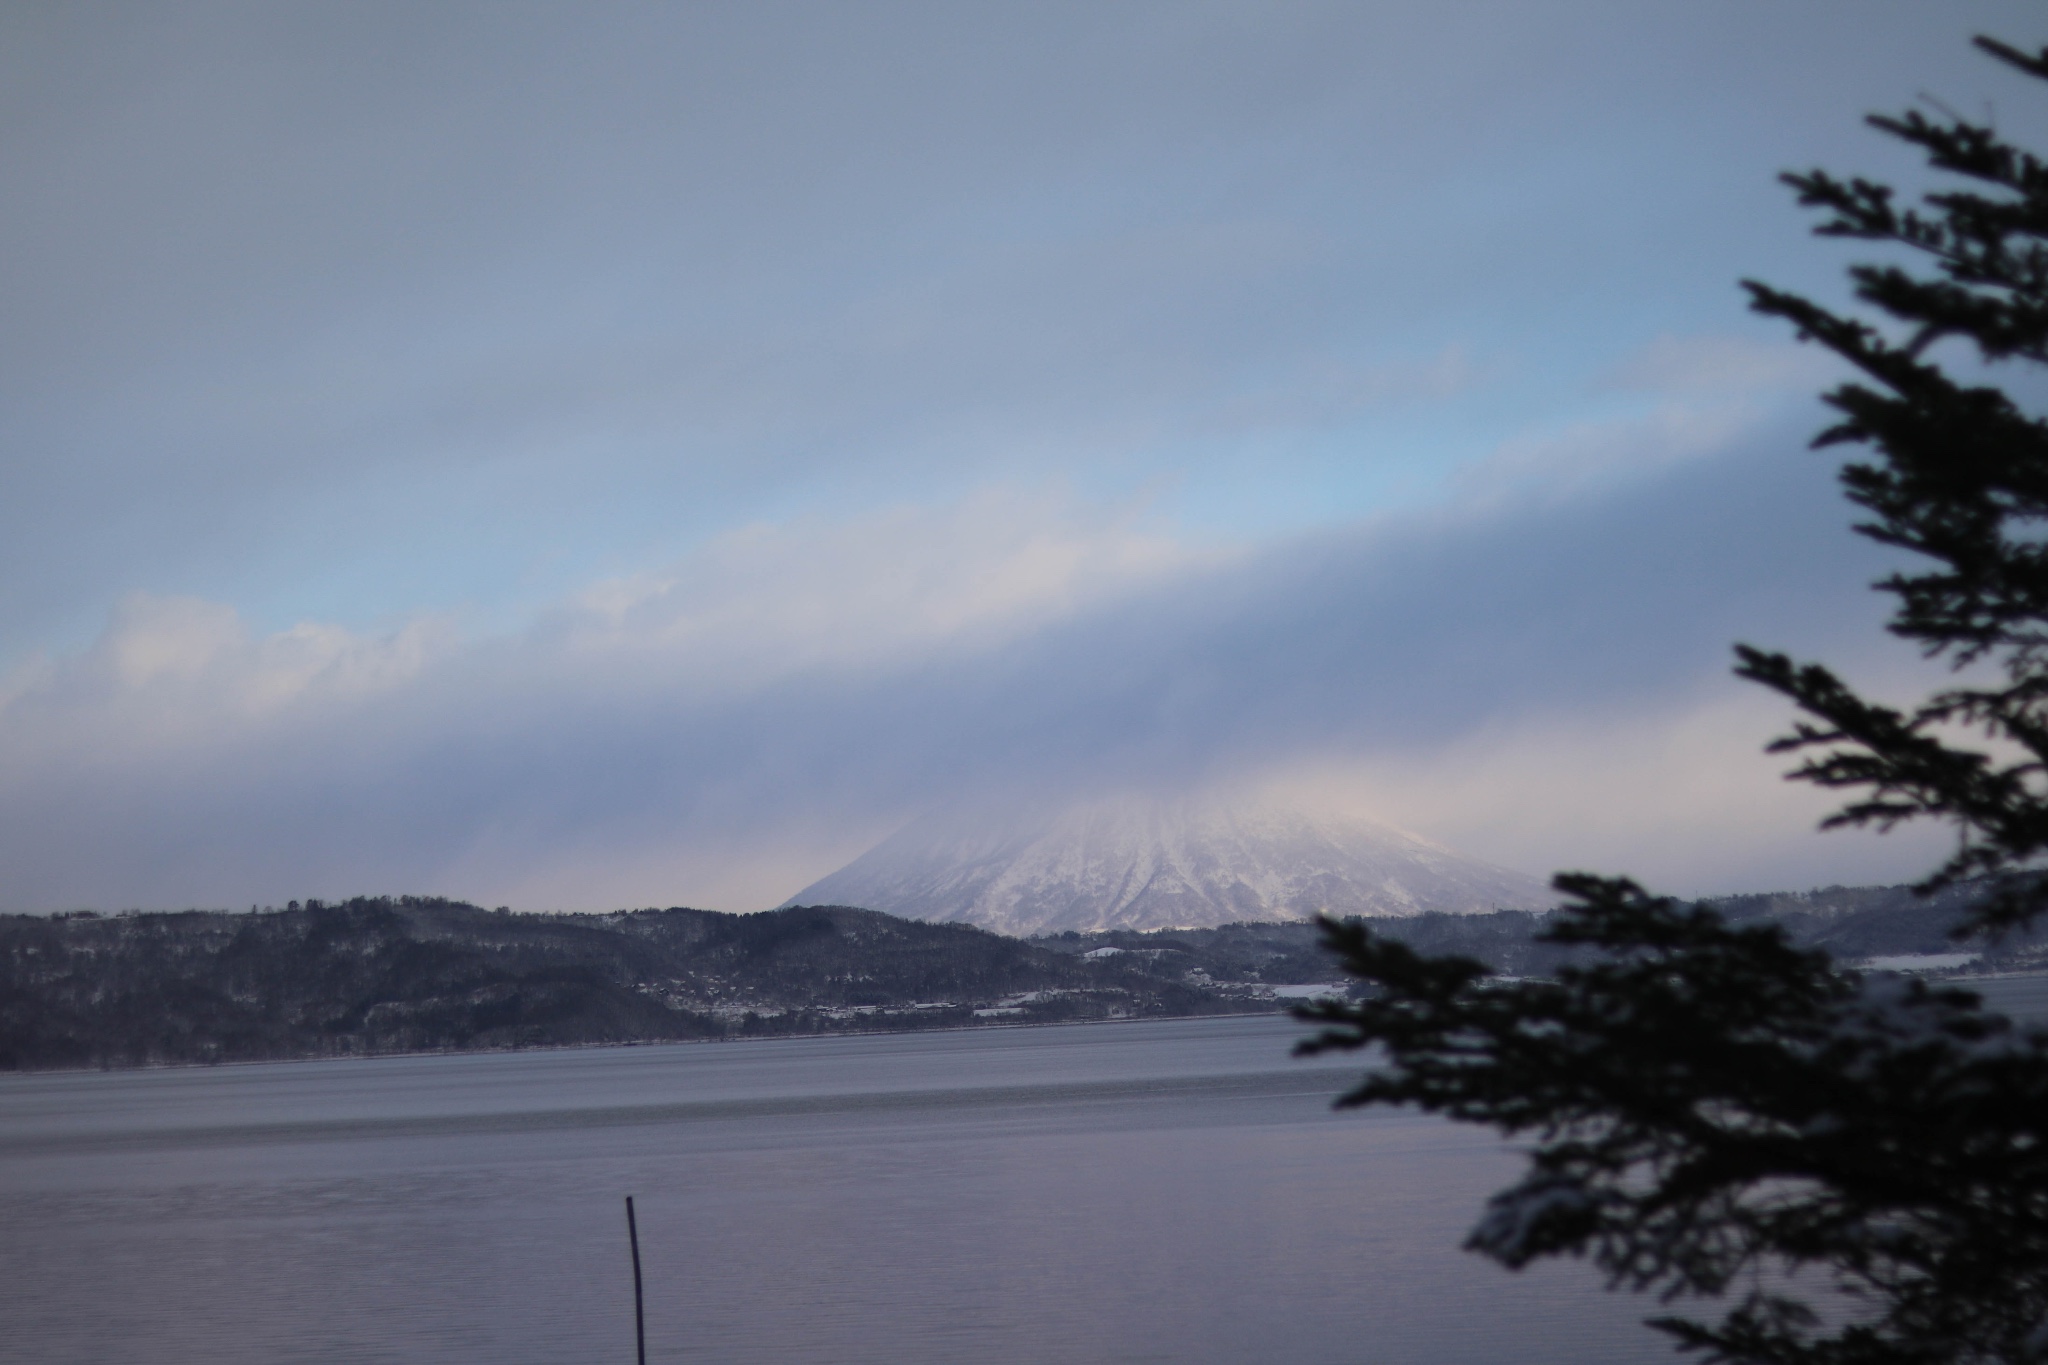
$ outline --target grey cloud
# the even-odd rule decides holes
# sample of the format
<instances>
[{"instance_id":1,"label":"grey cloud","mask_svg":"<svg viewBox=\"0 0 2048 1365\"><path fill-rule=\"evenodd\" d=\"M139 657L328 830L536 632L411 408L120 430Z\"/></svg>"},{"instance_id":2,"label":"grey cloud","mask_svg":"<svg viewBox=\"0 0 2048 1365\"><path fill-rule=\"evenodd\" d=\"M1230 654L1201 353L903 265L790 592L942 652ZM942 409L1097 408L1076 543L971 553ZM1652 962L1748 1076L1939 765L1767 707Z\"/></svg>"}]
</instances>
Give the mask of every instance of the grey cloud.
<instances>
[{"instance_id":1,"label":"grey cloud","mask_svg":"<svg viewBox=\"0 0 2048 1365\"><path fill-rule=\"evenodd\" d=\"M749 702L808 717L805 739L875 732L877 712L894 743L875 744L874 770L893 775L898 800L962 781L1198 780L1218 767L1251 766L1322 748L1429 750L1499 717L1641 705L1725 671L1733 638L1868 652L1882 606L1863 587L1883 561L1850 541L1822 459L1784 454L1790 440L1687 466L1636 487L1565 506L1441 525L1331 534L1044 632L1013 652L935 665L857 694L859 713L836 711L834 697ZM738 725L737 733L776 734L770 725Z\"/></svg>"},{"instance_id":2,"label":"grey cloud","mask_svg":"<svg viewBox=\"0 0 2048 1365\"><path fill-rule=\"evenodd\" d=\"M730 520L815 498L868 499L1051 465L1131 483L1211 458L1188 447L1239 436L1234 422L1331 422L1323 375L1418 363L1479 336L1491 350L1569 350L1641 317L1734 310L1728 279L1783 259L1796 231L1768 170L1812 153L1865 157L1853 111L1926 86L1967 101L1988 79L1960 41L1970 26L2013 28L2026 8L1735 5L1169 5L324 6L14 7L1 20L0 376L0 659L140 588L227 597L275 620L331 610L362 620L475 598L524 600L536 564L662 553Z\"/></svg>"},{"instance_id":3,"label":"grey cloud","mask_svg":"<svg viewBox=\"0 0 2048 1365\"><path fill-rule=\"evenodd\" d=\"M82 711L77 743L0 789L0 900L24 906L267 900L308 893L429 887L491 898L572 865L642 862L673 849L672 900L796 829L824 849L935 804L1033 788L1186 784L1336 754L1418 761L1504 722L1651 714L1724 674L1735 637L1853 659L1876 657L1879 604L1864 587L1883 562L1848 536L1826 463L1781 431L1730 453L1680 464L1574 500L1324 535L1133 592L996 643L936 643L850 666L818 665L727 694L689 686L656 654L637 673L609 657L578 658L556 630L449 648L415 675L321 704L235 723L191 743L125 748L75 682L21 698L3 715L7 732ZM1725 850L1725 886L1771 871L1752 850ZM176 735L190 700L150 718L151 733ZM483 886L446 886L457 869Z\"/></svg>"},{"instance_id":4,"label":"grey cloud","mask_svg":"<svg viewBox=\"0 0 2048 1365\"><path fill-rule=\"evenodd\" d=\"M505 896L615 862L678 900L769 848L793 867L931 803L1032 784L1177 783L1330 753L1415 760L1532 716L1653 714L1723 677L1730 638L1873 647L1872 558L1843 537L1823 463L1757 444L1538 502L1503 463L1495 506L1401 524L1352 526L1375 467L1469 462L1504 440L1610 410L1617 361L1660 336L1732 335L1731 352L1666 356L1646 382L1754 386L1734 277L1835 282L1839 260L1810 252L1770 171L1786 163L1898 169L1854 118L1925 88L1964 108L2010 88L1963 44L1979 28L2023 37L2039 16L2021 4L1239 4L1094 5L14 5L0 27L0 669L44 646L58 655L0 716L0 905L232 902L404 887ZM1264 525L1348 524L1092 596L1032 624L819 659L722 691L671 650L582 653L573 629L489 630L606 574L633 575L739 523L962 497L991 482L1052 479L1102 495L1179 479L1192 506L1285 503ZM136 591L215 604L153 645L128 620L80 654L107 605ZM275 628L312 618L352 628L283 640ZM2042 120L2016 99L2000 118L2019 137ZM354 680L293 693L305 668Z\"/></svg>"}]
</instances>

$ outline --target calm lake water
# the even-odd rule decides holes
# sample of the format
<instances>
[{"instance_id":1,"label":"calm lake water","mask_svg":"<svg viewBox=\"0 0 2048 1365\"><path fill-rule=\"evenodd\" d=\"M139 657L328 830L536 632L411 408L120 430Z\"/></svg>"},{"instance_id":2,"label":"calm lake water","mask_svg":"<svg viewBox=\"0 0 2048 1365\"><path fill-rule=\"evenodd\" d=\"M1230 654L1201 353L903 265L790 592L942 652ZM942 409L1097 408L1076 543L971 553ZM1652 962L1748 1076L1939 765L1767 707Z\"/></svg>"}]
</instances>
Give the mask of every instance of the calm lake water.
<instances>
[{"instance_id":1,"label":"calm lake water","mask_svg":"<svg viewBox=\"0 0 2048 1365\"><path fill-rule=\"evenodd\" d=\"M25 1362L436 1362L502 1365L633 1360L631 1279L622 1196L636 1195L646 1278L650 1361L733 1365L1329 1361L1590 1365L1674 1359L1661 1339L1637 1325L1656 1305L1607 1293L1577 1264L1511 1274L1455 1249L1485 1194L1509 1180L1517 1162L1486 1134L1411 1115L1329 1111L1354 1065L1287 1058L1300 1025L1271 1017L886 1036L0 1078L0 1358Z\"/></svg>"}]
</instances>

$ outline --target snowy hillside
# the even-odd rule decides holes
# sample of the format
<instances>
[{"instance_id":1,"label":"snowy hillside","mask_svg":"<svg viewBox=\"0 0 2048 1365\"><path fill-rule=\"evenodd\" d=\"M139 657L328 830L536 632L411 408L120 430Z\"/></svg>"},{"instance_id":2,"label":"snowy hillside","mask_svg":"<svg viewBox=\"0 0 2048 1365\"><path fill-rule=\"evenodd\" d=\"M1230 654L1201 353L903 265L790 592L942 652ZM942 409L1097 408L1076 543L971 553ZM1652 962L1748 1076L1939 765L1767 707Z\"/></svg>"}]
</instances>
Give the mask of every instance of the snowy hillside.
<instances>
[{"instance_id":1,"label":"snowy hillside","mask_svg":"<svg viewBox=\"0 0 2048 1365\"><path fill-rule=\"evenodd\" d=\"M789 904L840 904L933 921L962 921L1007 934L1213 926L1237 921L1303 919L1322 911L1377 916L1545 907L1555 898L1531 877L1469 859L1410 833L1356 818L1252 802L1191 799L1164 801L1127 798L997 819L943 814L920 820L791 898Z\"/></svg>"}]
</instances>

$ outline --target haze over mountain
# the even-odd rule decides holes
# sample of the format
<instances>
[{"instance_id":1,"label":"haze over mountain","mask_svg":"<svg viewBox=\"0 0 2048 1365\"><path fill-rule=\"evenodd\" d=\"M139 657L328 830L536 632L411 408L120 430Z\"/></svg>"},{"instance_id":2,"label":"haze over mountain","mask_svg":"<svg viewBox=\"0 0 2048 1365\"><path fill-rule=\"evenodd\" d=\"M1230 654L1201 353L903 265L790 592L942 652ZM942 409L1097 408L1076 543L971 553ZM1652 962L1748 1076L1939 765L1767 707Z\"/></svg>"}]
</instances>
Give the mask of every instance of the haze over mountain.
<instances>
[{"instance_id":1,"label":"haze over mountain","mask_svg":"<svg viewBox=\"0 0 2048 1365\"><path fill-rule=\"evenodd\" d=\"M2036 32L2040 8L2013 0L1680 4L1190 3L425 5L301 3L0 7L0 184L0 451L0 910L171 909L433 887L527 910L764 909L933 807L1028 792L1167 790L1209 774L1311 771L1389 819L1514 867L1615 870L1678 894L1913 880L1948 854L1942 828L1815 835L1832 794L1779 780L1783 706L1728 674L1732 639L1787 649L1898 696L1943 683L1879 626L1891 552L1851 534L1830 461L1805 453L1839 363L1744 308L1738 278L1836 299L1842 253L1812 244L1781 167L1891 175L1900 151L1852 115L1919 89L1948 107L2030 119L2028 79L1971 49L1968 35Z\"/></svg>"},{"instance_id":2,"label":"haze over mountain","mask_svg":"<svg viewBox=\"0 0 2048 1365\"><path fill-rule=\"evenodd\" d=\"M846 904L928 921L963 922L1019 937L1053 932L1208 927L1242 921L1306 919L1316 914L1391 916L1547 906L1555 897L1532 877L1471 859L1403 830L1352 816L1258 799L1206 797L1166 799L1125 796L995 815L982 811L945 811L917 820L849 864L799 892L788 904Z\"/></svg>"}]
</instances>

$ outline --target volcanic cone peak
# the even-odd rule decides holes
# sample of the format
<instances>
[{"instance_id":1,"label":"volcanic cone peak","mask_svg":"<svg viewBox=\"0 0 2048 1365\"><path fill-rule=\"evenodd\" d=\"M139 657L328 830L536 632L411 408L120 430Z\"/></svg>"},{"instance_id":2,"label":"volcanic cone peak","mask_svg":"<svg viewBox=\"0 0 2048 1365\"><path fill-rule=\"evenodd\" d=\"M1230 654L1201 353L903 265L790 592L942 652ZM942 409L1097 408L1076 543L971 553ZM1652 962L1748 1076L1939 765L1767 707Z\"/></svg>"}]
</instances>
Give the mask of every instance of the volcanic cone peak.
<instances>
[{"instance_id":1,"label":"volcanic cone peak","mask_svg":"<svg viewBox=\"0 0 2048 1365\"><path fill-rule=\"evenodd\" d=\"M1405 831L1357 817L1263 800L1119 797L1002 814L945 812L921 818L791 899L790 904L837 904L870 908L921 920L966 922L1007 934L1210 926L1240 921L1305 919L1319 913L1381 916L1547 907L1556 898L1529 876L1471 859Z\"/></svg>"}]
</instances>

